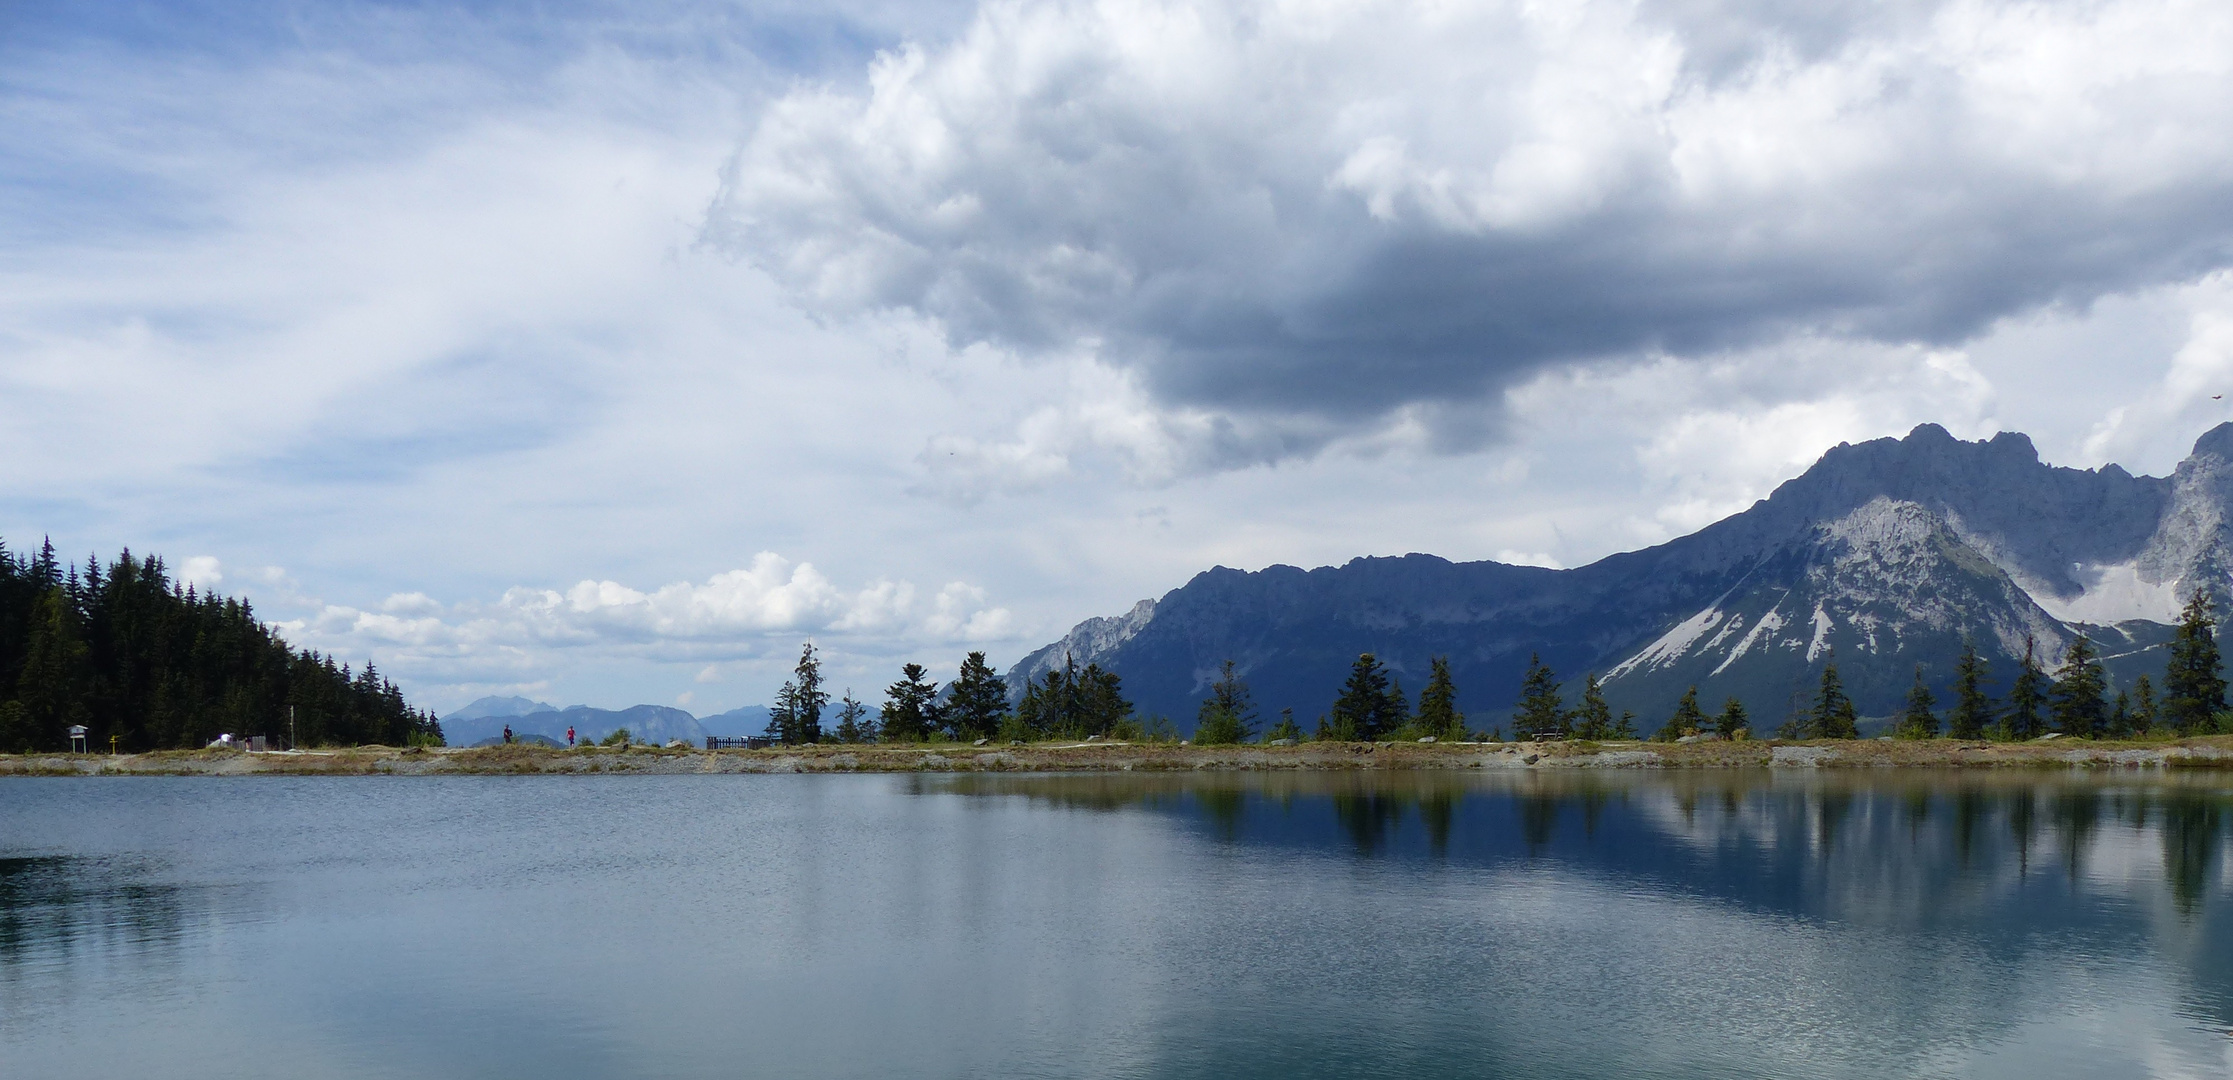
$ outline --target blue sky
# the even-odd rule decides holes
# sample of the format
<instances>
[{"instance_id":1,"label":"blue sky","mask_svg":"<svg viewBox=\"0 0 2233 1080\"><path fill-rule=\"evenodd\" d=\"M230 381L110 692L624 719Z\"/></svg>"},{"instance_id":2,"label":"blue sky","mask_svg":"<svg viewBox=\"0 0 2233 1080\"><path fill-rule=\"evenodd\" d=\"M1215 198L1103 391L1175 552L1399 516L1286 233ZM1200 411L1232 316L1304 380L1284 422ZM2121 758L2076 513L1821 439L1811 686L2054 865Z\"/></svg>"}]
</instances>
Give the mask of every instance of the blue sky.
<instances>
[{"instance_id":1,"label":"blue sky","mask_svg":"<svg viewBox=\"0 0 2233 1080\"><path fill-rule=\"evenodd\" d=\"M1288 3L1016 2L993 4L13 4L0 9L0 456L0 538L79 552L158 551L195 582L248 595L296 641L381 666L438 711L490 692L616 706L647 700L707 712L764 700L808 634L827 650L838 682L870 695L908 658L948 671L972 647L1004 665L1086 616L1119 612L1211 565L1319 564L1406 551L1570 565L1674 536L1749 504L1832 445L1935 421L1968 438L2024 429L2053 462L2165 471L2225 408L2233 328L2233 15L2210 3Z\"/></svg>"}]
</instances>

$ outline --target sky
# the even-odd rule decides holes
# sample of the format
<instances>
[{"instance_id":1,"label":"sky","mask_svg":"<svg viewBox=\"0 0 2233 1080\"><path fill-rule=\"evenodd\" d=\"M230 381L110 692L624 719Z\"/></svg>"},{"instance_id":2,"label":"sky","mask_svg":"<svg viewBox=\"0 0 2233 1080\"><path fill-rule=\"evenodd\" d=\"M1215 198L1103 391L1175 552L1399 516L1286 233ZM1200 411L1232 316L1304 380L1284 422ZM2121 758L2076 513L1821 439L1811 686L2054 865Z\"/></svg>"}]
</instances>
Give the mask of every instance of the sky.
<instances>
[{"instance_id":1,"label":"sky","mask_svg":"<svg viewBox=\"0 0 2233 1080\"><path fill-rule=\"evenodd\" d=\"M194 587L245 596L294 643L378 667L437 713L487 694L710 713L767 700L811 639L834 685L872 702L909 659L946 674L975 649L1003 667L1087 617L1119 613L1212 566L1323 565L1407 551L1568 567L1675 537L1750 505L1832 446L1939 423L1965 439L2023 430L2052 463L2164 474L2228 408L2233 381L2233 6L2176 0L2033 3L1880 0L983 2L73 3L0 1L0 532L16 552L49 538L72 559L155 552Z\"/></svg>"}]
</instances>

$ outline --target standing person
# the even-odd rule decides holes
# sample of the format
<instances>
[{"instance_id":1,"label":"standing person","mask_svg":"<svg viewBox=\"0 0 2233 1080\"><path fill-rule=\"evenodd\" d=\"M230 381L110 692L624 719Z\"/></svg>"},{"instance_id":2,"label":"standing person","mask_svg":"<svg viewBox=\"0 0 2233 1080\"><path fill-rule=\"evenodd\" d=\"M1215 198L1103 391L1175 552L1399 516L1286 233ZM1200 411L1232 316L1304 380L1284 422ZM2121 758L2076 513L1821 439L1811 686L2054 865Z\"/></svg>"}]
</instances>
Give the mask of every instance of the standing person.
<instances>
[{"instance_id":1,"label":"standing person","mask_svg":"<svg viewBox=\"0 0 2233 1080\"><path fill-rule=\"evenodd\" d=\"M503 742L508 745L513 742L513 731L508 723L504 726L503 733Z\"/></svg>"},{"instance_id":2,"label":"standing person","mask_svg":"<svg viewBox=\"0 0 2233 1080\"><path fill-rule=\"evenodd\" d=\"M575 745L575 728L569 725L566 734L568 748L573 748Z\"/></svg>"}]
</instances>

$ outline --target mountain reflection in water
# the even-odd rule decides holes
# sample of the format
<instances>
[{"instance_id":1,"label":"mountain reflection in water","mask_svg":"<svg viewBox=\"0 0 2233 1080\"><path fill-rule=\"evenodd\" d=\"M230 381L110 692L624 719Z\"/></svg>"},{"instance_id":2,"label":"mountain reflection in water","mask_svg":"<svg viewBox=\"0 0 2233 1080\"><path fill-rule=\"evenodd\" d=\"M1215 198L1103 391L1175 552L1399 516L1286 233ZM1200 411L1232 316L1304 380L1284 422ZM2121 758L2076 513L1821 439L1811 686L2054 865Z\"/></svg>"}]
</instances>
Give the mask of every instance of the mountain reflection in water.
<instances>
[{"instance_id":1,"label":"mountain reflection in water","mask_svg":"<svg viewBox=\"0 0 2233 1080\"><path fill-rule=\"evenodd\" d=\"M2233 779L2198 773L1460 772L12 781L0 789L0 1076L629 1078L634 1076L1547 1077L2207 1076L2233 1073L2233 896L2226 857Z\"/></svg>"}]
</instances>

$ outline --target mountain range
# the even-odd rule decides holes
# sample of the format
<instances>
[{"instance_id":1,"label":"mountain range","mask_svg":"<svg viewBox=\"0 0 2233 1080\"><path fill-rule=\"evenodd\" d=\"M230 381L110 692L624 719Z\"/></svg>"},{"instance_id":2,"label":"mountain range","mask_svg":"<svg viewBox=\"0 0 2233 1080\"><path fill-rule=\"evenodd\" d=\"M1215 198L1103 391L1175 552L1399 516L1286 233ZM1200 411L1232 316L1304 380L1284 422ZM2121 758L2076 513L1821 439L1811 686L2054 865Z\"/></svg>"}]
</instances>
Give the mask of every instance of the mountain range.
<instances>
[{"instance_id":1,"label":"mountain range","mask_svg":"<svg viewBox=\"0 0 2233 1080\"><path fill-rule=\"evenodd\" d=\"M1478 729L1506 723L1531 655L1564 677L1570 701L1587 673L1600 674L1613 707L1635 711L1640 730L1653 731L1692 685L1709 713L1731 696L1744 700L1758 725L1773 726L1802 706L1832 658L1871 731L1899 710L1918 669L1944 702L1962 644L1973 641L2004 691L2028 643L2050 670L2081 633L2101 649L2115 689L2162 668L2171 625L2188 593L2199 587L2225 605L2233 557L2233 423L2207 431L2169 477L2136 476L2113 464L2086 470L2047 465L2022 433L1966 442L1929 423L1903 437L1840 445L1749 509L1670 542L1570 569L1449 561L1429 554L1360 558L1334 568L1212 569L1122 615L1090 619L1017 663L1008 674L1013 689L1070 659L1115 671L1144 715L1168 715L1185 731L1224 660L1233 660L1268 717L1289 706L1306 729L1329 707L1358 654L1373 652L1415 696L1435 656L1448 655L1462 706Z\"/></svg>"},{"instance_id":2,"label":"mountain range","mask_svg":"<svg viewBox=\"0 0 2233 1080\"><path fill-rule=\"evenodd\" d=\"M501 740L503 729L509 724L515 736L544 735L563 745L566 730L572 726L578 739L598 741L620 728L627 728L636 741L662 744L675 739L701 744L705 736L759 734L768 726L767 706L748 706L700 718L678 708L642 704L621 710L598 709L583 705L562 708L525 698L488 696L477 700L439 719L448 745L469 746L491 739Z\"/></svg>"}]
</instances>

